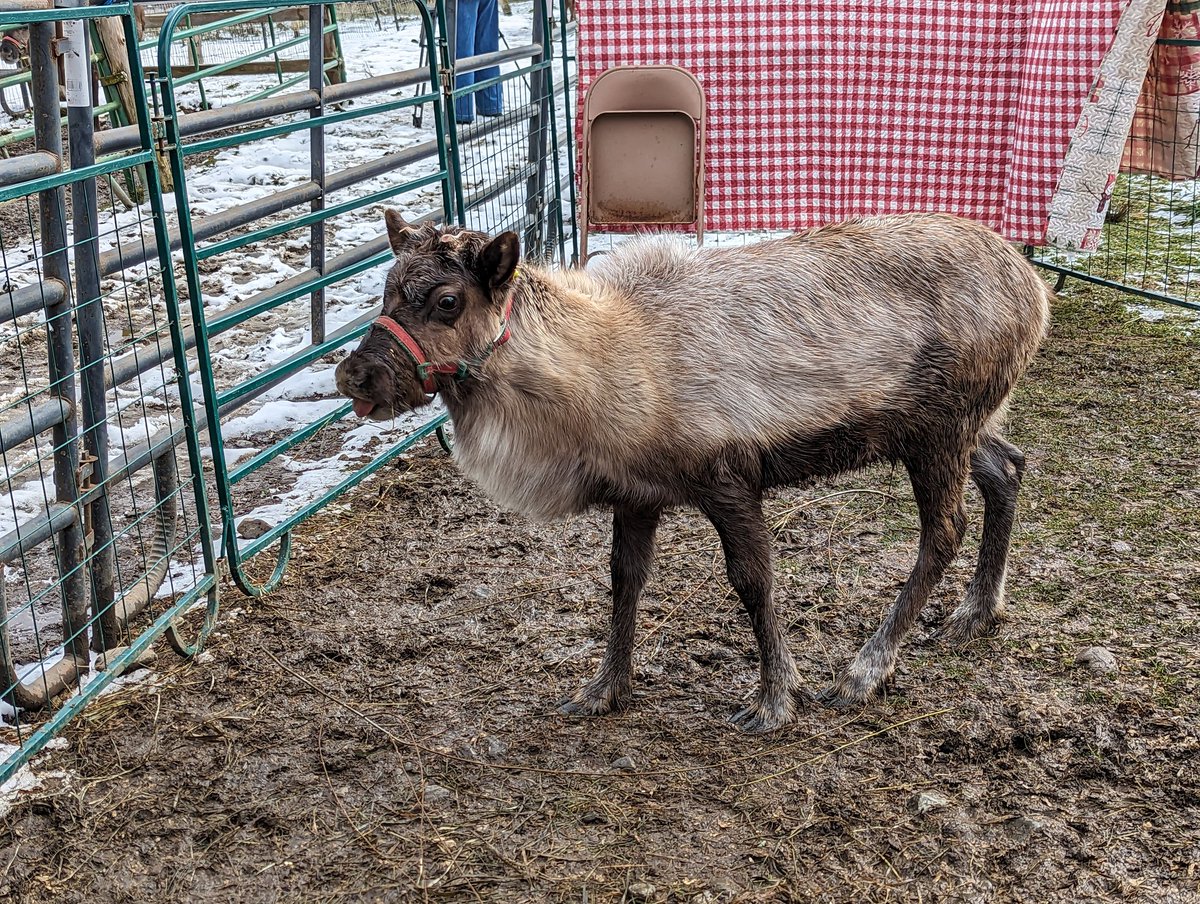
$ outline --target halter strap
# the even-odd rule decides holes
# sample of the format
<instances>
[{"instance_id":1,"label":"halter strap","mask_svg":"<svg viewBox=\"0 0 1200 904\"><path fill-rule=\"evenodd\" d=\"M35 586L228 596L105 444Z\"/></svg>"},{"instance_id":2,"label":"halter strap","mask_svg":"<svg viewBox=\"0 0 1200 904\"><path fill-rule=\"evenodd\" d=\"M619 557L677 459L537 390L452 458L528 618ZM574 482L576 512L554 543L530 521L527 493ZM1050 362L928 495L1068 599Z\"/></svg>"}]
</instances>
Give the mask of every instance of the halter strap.
<instances>
[{"instance_id":1,"label":"halter strap","mask_svg":"<svg viewBox=\"0 0 1200 904\"><path fill-rule=\"evenodd\" d=\"M501 345L508 341L511 336L510 320L514 294L510 291L502 315L499 331L494 339L472 359L452 362L432 363L428 359L417 340L392 318L382 315L375 319L371 325L382 327L407 353L412 360L423 389L430 396L437 394L436 374L452 375L456 381L461 381L470 375L471 368L479 366Z\"/></svg>"}]
</instances>

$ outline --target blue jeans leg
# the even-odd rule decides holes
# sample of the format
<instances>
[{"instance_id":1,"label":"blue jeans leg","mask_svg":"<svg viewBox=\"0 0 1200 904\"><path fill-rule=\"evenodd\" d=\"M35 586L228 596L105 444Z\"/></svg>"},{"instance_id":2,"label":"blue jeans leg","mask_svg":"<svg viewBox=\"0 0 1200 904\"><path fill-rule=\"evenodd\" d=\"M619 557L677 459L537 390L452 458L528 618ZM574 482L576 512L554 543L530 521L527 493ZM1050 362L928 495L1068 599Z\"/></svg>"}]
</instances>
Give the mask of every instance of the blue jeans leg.
<instances>
[{"instance_id":1,"label":"blue jeans leg","mask_svg":"<svg viewBox=\"0 0 1200 904\"><path fill-rule=\"evenodd\" d=\"M475 54L491 53L499 50L498 0L479 0L475 34ZM497 83L475 93L476 104L481 115L490 116L501 115L503 107L502 84ZM475 74L477 83L500 75L499 67L490 67Z\"/></svg>"},{"instance_id":2,"label":"blue jeans leg","mask_svg":"<svg viewBox=\"0 0 1200 904\"><path fill-rule=\"evenodd\" d=\"M480 0L458 0L456 13L455 60L463 59L476 55L475 45L480 9ZM473 95L468 93L457 98L455 102L455 120L460 123L471 123L474 117ZM456 88L464 88L474 83L476 77L474 72L456 77Z\"/></svg>"}]
</instances>

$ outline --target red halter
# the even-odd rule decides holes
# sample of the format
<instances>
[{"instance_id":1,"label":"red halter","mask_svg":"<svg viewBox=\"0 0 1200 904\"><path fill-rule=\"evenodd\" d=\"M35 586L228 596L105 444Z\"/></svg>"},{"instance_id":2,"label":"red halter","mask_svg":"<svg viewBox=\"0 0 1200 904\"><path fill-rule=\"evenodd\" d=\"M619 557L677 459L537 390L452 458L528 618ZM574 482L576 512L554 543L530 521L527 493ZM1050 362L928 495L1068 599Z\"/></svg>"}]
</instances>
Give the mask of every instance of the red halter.
<instances>
[{"instance_id":1,"label":"red halter","mask_svg":"<svg viewBox=\"0 0 1200 904\"><path fill-rule=\"evenodd\" d=\"M397 322L388 316L381 316L375 319L372 325L382 327L394 338L413 360L417 375L425 392L432 396L437 392L435 374L453 375L456 380L463 380L469 375L471 367L480 365L500 345L509 340L511 333L509 324L514 296L510 293L503 311L499 332L494 340L471 361L461 360L450 363L431 363L416 340Z\"/></svg>"}]
</instances>

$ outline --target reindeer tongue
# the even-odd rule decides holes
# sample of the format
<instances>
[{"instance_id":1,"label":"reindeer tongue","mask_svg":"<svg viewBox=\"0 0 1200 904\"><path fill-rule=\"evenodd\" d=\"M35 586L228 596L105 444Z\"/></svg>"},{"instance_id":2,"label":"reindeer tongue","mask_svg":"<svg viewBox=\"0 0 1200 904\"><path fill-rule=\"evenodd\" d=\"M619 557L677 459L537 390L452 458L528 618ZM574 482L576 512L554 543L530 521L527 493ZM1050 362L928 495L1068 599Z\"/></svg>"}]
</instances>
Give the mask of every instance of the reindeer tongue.
<instances>
[{"instance_id":1,"label":"reindeer tongue","mask_svg":"<svg viewBox=\"0 0 1200 904\"><path fill-rule=\"evenodd\" d=\"M354 400L353 405L353 410L356 415L360 417L366 417L375 409L375 404L369 401L359 400Z\"/></svg>"}]
</instances>

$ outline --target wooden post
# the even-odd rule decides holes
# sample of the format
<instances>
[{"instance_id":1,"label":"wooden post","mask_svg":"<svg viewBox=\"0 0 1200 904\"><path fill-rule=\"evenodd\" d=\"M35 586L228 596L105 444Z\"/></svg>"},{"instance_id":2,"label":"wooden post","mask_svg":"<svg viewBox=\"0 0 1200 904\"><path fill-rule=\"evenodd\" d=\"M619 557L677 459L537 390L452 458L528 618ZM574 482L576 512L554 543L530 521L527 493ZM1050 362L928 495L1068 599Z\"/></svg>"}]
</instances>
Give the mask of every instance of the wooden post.
<instances>
[{"instance_id":1,"label":"wooden post","mask_svg":"<svg viewBox=\"0 0 1200 904\"><path fill-rule=\"evenodd\" d=\"M338 65L329 69L328 77L331 84L336 84L345 81L345 72L344 61L340 57L340 44L336 30L323 36L323 61L327 63L337 60ZM325 7L323 21L327 26L333 22L331 11L329 7Z\"/></svg>"},{"instance_id":2,"label":"wooden post","mask_svg":"<svg viewBox=\"0 0 1200 904\"><path fill-rule=\"evenodd\" d=\"M128 52L122 20L118 17L105 17L94 20L96 34L109 69L110 78L106 80L106 86L110 84L115 87L128 123L132 125L138 123L139 113L134 97Z\"/></svg>"}]
</instances>

